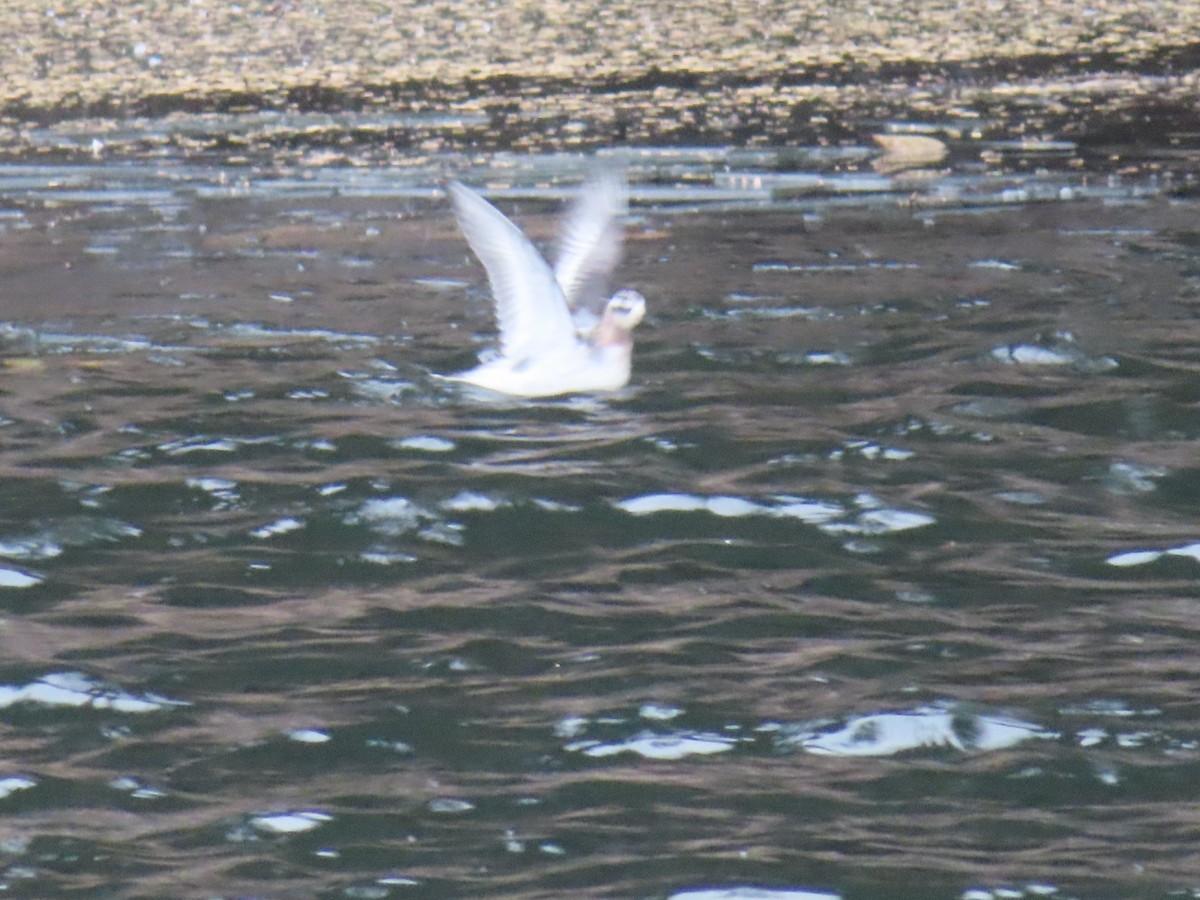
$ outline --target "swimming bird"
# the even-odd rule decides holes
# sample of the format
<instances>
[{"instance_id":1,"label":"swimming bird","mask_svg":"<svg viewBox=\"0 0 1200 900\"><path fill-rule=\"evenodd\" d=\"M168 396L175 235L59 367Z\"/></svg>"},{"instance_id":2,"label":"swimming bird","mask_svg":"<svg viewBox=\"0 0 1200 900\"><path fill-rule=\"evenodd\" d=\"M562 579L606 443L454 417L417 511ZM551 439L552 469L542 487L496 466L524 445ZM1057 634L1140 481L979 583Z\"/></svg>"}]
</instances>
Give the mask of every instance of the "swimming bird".
<instances>
[{"instance_id":1,"label":"swimming bird","mask_svg":"<svg viewBox=\"0 0 1200 900\"><path fill-rule=\"evenodd\" d=\"M639 292L628 289L618 291L604 302L608 281L620 258L626 191L623 179L607 173L586 182L564 224L556 264L553 269L523 233L480 194L456 181L447 185L458 223L471 249L484 266L491 287L499 333L499 354L471 369L448 378L513 396L534 397L615 390L627 384L631 373L632 330L645 315L645 300Z\"/></svg>"}]
</instances>

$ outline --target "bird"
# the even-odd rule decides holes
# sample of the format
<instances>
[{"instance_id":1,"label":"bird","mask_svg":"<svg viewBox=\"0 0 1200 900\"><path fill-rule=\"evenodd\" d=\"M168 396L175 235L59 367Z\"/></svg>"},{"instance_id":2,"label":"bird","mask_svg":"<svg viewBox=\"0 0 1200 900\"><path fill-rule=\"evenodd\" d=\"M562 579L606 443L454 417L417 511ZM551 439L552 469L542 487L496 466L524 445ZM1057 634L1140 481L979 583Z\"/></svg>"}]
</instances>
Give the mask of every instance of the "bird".
<instances>
[{"instance_id":1,"label":"bird","mask_svg":"<svg viewBox=\"0 0 1200 900\"><path fill-rule=\"evenodd\" d=\"M609 280L620 259L627 198L624 178L605 172L586 181L564 222L553 269L520 229L476 191L455 180L446 185L457 220L471 250L485 268L491 289L499 333L498 352L472 369L443 378L500 393L525 398L614 391L628 383L631 374L632 330L645 316L645 298L634 289L621 289L605 300Z\"/></svg>"}]
</instances>

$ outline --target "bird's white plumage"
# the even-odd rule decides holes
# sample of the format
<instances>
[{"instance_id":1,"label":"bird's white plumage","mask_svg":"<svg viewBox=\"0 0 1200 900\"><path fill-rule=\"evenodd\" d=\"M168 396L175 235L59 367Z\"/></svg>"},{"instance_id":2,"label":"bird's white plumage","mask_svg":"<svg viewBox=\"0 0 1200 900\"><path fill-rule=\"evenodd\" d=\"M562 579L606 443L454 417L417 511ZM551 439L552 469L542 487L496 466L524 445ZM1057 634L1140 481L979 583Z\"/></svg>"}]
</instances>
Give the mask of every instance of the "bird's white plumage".
<instances>
[{"instance_id":1,"label":"bird's white plumage","mask_svg":"<svg viewBox=\"0 0 1200 900\"><path fill-rule=\"evenodd\" d=\"M624 181L608 174L587 183L568 217L562 238L559 265L553 270L519 229L479 194L455 181L446 186L457 218L470 247L486 269L493 294L500 337L500 356L451 378L503 393L530 397L617 389L629 381L632 343L630 331L644 315L644 300L636 291L620 291L602 308L591 312L590 321L573 321L571 302L580 307L595 303L591 296L602 291L620 258L621 220L626 202Z\"/></svg>"},{"instance_id":2,"label":"bird's white plumage","mask_svg":"<svg viewBox=\"0 0 1200 900\"><path fill-rule=\"evenodd\" d=\"M590 180L583 188L565 220L558 244L554 275L575 318L577 326L583 323L594 324L601 314L607 297L610 277L621 260L623 219L627 209L627 193L625 181L613 173L604 173Z\"/></svg>"},{"instance_id":3,"label":"bird's white plumage","mask_svg":"<svg viewBox=\"0 0 1200 900\"><path fill-rule=\"evenodd\" d=\"M575 327L554 274L541 255L516 226L480 195L460 183L452 182L446 187L454 205L457 220L472 250L485 267L491 285L500 337L501 356L519 361L547 352L574 340Z\"/></svg>"}]
</instances>

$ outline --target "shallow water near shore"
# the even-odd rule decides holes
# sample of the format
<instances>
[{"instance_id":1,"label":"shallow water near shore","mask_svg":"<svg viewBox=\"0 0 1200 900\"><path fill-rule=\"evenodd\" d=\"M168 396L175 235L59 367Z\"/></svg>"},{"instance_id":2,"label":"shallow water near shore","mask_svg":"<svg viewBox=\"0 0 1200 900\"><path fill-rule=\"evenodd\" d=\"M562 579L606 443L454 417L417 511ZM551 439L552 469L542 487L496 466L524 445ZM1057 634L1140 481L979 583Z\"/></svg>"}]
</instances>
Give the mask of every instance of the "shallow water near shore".
<instances>
[{"instance_id":1,"label":"shallow water near shore","mask_svg":"<svg viewBox=\"0 0 1200 900\"><path fill-rule=\"evenodd\" d=\"M427 157L389 168L228 166L217 160L0 166L0 649L0 884L10 896L350 897L928 898L1194 896L1200 888L1193 792L1200 760L1197 642L1200 575L1200 210L1191 155L1111 172L1075 165L1070 144L984 147L993 164L887 172L865 147L746 151L674 147L600 154L630 172L633 212L620 280L648 296L630 386L613 395L525 402L454 390L432 376L468 367L494 338L486 286L436 185L452 173L485 187L539 243L551 240L562 203L594 161L578 156Z\"/></svg>"}]
</instances>

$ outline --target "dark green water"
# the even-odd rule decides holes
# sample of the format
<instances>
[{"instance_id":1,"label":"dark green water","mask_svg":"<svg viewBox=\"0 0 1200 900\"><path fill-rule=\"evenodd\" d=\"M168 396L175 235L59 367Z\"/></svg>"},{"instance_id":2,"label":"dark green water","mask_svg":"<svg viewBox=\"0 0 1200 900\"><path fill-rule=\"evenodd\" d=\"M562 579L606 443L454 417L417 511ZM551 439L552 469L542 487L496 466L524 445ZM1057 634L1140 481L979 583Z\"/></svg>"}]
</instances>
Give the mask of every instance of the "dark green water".
<instances>
[{"instance_id":1,"label":"dark green water","mask_svg":"<svg viewBox=\"0 0 1200 900\"><path fill-rule=\"evenodd\" d=\"M786 170L796 159L663 151L633 160L635 214L621 280L648 296L630 387L615 396L524 403L459 394L430 377L469 366L493 329L482 277L432 186L450 164L396 171L263 172L146 164L0 169L0 339L0 885L10 897L618 898L743 899L1193 897L1200 889L1200 656L1200 201L1156 175L953 173L914 182ZM552 235L557 198L586 162L557 157L494 163L518 189L506 207L539 240Z\"/></svg>"}]
</instances>

